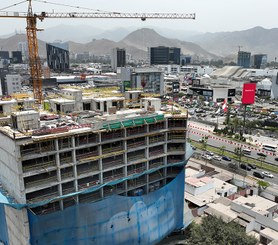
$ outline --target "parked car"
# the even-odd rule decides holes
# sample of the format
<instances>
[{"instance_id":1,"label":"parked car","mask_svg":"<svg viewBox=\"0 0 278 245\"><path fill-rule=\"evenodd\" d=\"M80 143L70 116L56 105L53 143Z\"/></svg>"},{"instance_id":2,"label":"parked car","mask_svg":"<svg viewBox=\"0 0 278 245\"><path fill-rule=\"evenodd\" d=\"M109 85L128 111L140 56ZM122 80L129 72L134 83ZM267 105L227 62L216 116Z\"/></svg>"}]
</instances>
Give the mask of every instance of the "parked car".
<instances>
[{"instance_id":1,"label":"parked car","mask_svg":"<svg viewBox=\"0 0 278 245\"><path fill-rule=\"evenodd\" d=\"M254 176L258 178L264 179L264 175L262 173L254 171L253 173L253 177Z\"/></svg>"},{"instance_id":2,"label":"parked car","mask_svg":"<svg viewBox=\"0 0 278 245\"><path fill-rule=\"evenodd\" d=\"M210 156L213 156L215 154L213 152L207 151L206 150L206 154Z\"/></svg>"},{"instance_id":3,"label":"parked car","mask_svg":"<svg viewBox=\"0 0 278 245\"><path fill-rule=\"evenodd\" d=\"M212 157L206 154L204 154L203 153L202 158L209 160L213 159L212 158Z\"/></svg>"},{"instance_id":4,"label":"parked car","mask_svg":"<svg viewBox=\"0 0 278 245\"><path fill-rule=\"evenodd\" d=\"M278 161L278 157L275 157L275 161Z\"/></svg>"},{"instance_id":5,"label":"parked car","mask_svg":"<svg viewBox=\"0 0 278 245\"><path fill-rule=\"evenodd\" d=\"M222 159L226 161L231 161L231 158L227 157L228 156L223 156Z\"/></svg>"},{"instance_id":6,"label":"parked car","mask_svg":"<svg viewBox=\"0 0 278 245\"><path fill-rule=\"evenodd\" d=\"M261 173L266 177L273 178L274 177L273 174L272 174L268 172L265 171Z\"/></svg>"},{"instance_id":7,"label":"parked car","mask_svg":"<svg viewBox=\"0 0 278 245\"><path fill-rule=\"evenodd\" d=\"M221 161L221 157L217 155L214 155L213 158L214 160Z\"/></svg>"},{"instance_id":8,"label":"parked car","mask_svg":"<svg viewBox=\"0 0 278 245\"><path fill-rule=\"evenodd\" d=\"M191 146L192 150L196 150L196 147L195 146Z\"/></svg>"},{"instance_id":9,"label":"parked car","mask_svg":"<svg viewBox=\"0 0 278 245\"><path fill-rule=\"evenodd\" d=\"M240 164L240 167L245 170L250 171L251 169L251 167L245 164Z\"/></svg>"},{"instance_id":10,"label":"parked car","mask_svg":"<svg viewBox=\"0 0 278 245\"><path fill-rule=\"evenodd\" d=\"M264 153L260 152L257 153L258 156L266 157L268 156Z\"/></svg>"},{"instance_id":11,"label":"parked car","mask_svg":"<svg viewBox=\"0 0 278 245\"><path fill-rule=\"evenodd\" d=\"M252 169L256 169L256 165L250 163L246 164Z\"/></svg>"}]
</instances>

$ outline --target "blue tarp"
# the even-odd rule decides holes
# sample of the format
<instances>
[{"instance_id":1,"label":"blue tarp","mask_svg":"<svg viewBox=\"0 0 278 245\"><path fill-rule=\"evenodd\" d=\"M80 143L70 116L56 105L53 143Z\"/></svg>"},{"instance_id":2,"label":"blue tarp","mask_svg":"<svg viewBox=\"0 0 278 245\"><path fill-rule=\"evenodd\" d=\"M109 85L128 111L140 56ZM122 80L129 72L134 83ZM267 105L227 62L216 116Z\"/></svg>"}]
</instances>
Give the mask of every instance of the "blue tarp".
<instances>
[{"instance_id":1,"label":"blue tarp","mask_svg":"<svg viewBox=\"0 0 278 245\"><path fill-rule=\"evenodd\" d=\"M35 215L29 212L30 229L31 237L31 244L50 245L84 245L95 244L93 245L114 244L128 245L133 244L155 244L174 230L183 227L184 184L184 169L174 180L162 188L143 196L135 197L128 197L115 195L103 200L93 203L75 205L64 210L45 215Z\"/></svg>"}]
</instances>

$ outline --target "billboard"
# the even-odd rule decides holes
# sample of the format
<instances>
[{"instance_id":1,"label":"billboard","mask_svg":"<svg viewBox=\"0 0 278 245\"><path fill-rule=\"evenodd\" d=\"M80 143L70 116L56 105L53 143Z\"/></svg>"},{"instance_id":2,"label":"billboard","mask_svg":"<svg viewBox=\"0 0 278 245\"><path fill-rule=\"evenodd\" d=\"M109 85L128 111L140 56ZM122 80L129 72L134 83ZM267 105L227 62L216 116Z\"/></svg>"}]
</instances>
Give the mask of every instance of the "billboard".
<instances>
[{"instance_id":1,"label":"billboard","mask_svg":"<svg viewBox=\"0 0 278 245\"><path fill-rule=\"evenodd\" d=\"M254 104L255 100L256 86L256 84L254 83L246 83L243 85L242 98L242 104L245 105L250 104Z\"/></svg>"}]
</instances>

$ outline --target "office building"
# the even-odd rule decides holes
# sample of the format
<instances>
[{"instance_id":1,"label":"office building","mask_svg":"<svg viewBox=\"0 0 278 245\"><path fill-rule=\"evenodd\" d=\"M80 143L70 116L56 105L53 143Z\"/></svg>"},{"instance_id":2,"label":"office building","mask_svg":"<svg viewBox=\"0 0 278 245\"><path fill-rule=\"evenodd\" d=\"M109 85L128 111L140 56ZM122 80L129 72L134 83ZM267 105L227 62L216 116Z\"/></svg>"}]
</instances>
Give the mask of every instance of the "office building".
<instances>
[{"instance_id":1,"label":"office building","mask_svg":"<svg viewBox=\"0 0 278 245\"><path fill-rule=\"evenodd\" d=\"M112 50L111 61L111 66L113 71L116 71L117 69L117 67L125 67L126 65L126 51L125 49L115 48Z\"/></svg>"},{"instance_id":2,"label":"office building","mask_svg":"<svg viewBox=\"0 0 278 245\"><path fill-rule=\"evenodd\" d=\"M60 72L64 72L68 70L69 68L69 55L68 44L66 43L48 43L46 44L47 58L47 63L50 69L54 71Z\"/></svg>"},{"instance_id":3,"label":"office building","mask_svg":"<svg viewBox=\"0 0 278 245\"><path fill-rule=\"evenodd\" d=\"M181 65L180 64L180 48L170 47L158 46L160 47L153 47L149 48L150 64L151 65L173 64Z\"/></svg>"},{"instance_id":4,"label":"office building","mask_svg":"<svg viewBox=\"0 0 278 245\"><path fill-rule=\"evenodd\" d=\"M12 51L12 58L11 62L15 64L19 64L23 63L22 54L22 52L20 51Z\"/></svg>"},{"instance_id":5,"label":"office building","mask_svg":"<svg viewBox=\"0 0 278 245\"><path fill-rule=\"evenodd\" d=\"M251 54L250 52L240 51L238 53L237 61L237 65L242 67L245 68L250 68L251 60Z\"/></svg>"},{"instance_id":6,"label":"office building","mask_svg":"<svg viewBox=\"0 0 278 245\"><path fill-rule=\"evenodd\" d=\"M251 57L252 59L251 58L252 62L252 67L256 69L262 69L266 68L267 62L267 55L265 54L256 54Z\"/></svg>"}]
</instances>

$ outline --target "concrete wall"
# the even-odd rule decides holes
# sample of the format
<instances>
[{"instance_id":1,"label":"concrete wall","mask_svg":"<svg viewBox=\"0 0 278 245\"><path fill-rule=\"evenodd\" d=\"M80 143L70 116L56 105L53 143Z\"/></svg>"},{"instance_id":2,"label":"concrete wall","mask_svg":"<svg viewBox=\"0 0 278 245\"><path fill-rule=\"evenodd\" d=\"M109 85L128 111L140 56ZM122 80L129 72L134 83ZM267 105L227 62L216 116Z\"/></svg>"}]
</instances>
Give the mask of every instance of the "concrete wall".
<instances>
[{"instance_id":1,"label":"concrete wall","mask_svg":"<svg viewBox=\"0 0 278 245\"><path fill-rule=\"evenodd\" d=\"M5 206L6 220L10 245L26 245L30 244L29 241L30 240L29 225L28 217L26 209L18 210L8 206Z\"/></svg>"},{"instance_id":2,"label":"concrete wall","mask_svg":"<svg viewBox=\"0 0 278 245\"><path fill-rule=\"evenodd\" d=\"M22 168L19 156L20 153L19 146L16 146L15 141L4 134L0 134L0 179L3 186L9 193L12 196L19 202L25 202L24 193L24 185L22 175Z\"/></svg>"}]
</instances>

